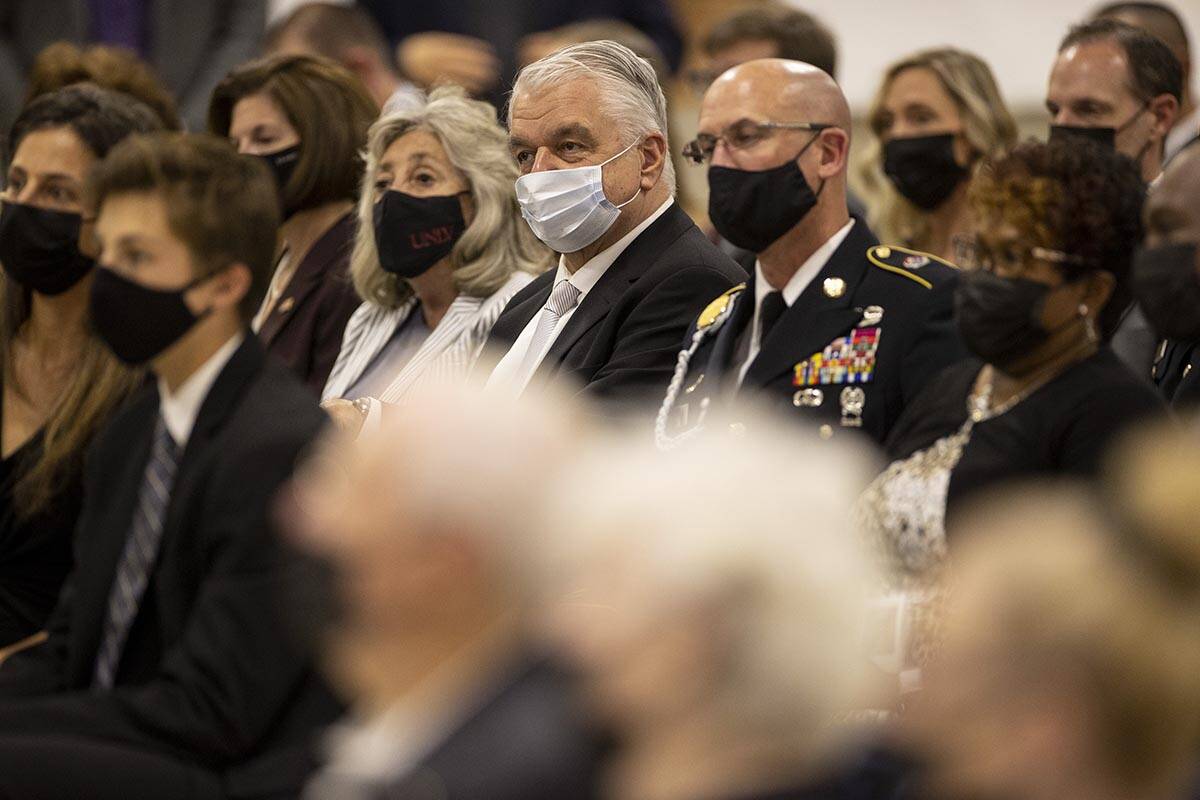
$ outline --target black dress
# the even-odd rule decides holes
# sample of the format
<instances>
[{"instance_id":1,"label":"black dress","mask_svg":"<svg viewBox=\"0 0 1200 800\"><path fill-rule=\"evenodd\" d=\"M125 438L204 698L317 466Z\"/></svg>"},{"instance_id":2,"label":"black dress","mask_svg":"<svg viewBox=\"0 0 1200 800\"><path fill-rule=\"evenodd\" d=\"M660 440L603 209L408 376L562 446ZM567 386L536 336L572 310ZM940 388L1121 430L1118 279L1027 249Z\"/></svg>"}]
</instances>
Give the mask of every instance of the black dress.
<instances>
[{"instance_id":1,"label":"black dress","mask_svg":"<svg viewBox=\"0 0 1200 800\"><path fill-rule=\"evenodd\" d=\"M1166 407L1153 388L1135 375L1106 347L1066 370L1005 413L975 424L950 477L946 498L947 510L952 510L971 494L1012 480L1033 479L1046 474L1092 478L1100 471L1104 456L1114 442L1131 427L1166 415ZM889 461L903 460L960 429L968 419L967 401L983 363L974 358L952 366L941 372L902 414L885 445Z\"/></svg>"},{"instance_id":2,"label":"black dress","mask_svg":"<svg viewBox=\"0 0 1200 800\"><path fill-rule=\"evenodd\" d=\"M877 660L881 667L899 674L926 664L937 645L936 622L943 590L935 579L953 536L954 516L970 496L1015 481L1026 481L1048 476L1090 478L1097 475L1112 444L1131 428L1169 413L1153 386L1138 377L1106 347L1074 365L1002 413L985 413L973 420L967 405L983 363L974 358L948 367L931 380L902 413L885 444L890 463L862 495L855 510L861 527L890 568L885 595L896 603L891 617L896 630L881 634Z\"/></svg>"},{"instance_id":3,"label":"black dress","mask_svg":"<svg viewBox=\"0 0 1200 800\"><path fill-rule=\"evenodd\" d=\"M74 527L82 505L82 469L74 469L43 510L27 518L21 518L14 505L13 494L15 484L28 466L35 463L42 453L43 431L39 431L7 458L0 458L0 647L13 643L41 630L56 602L62 585L72 565L72 542ZM3 392L0 386L0 425L3 417Z\"/></svg>"}]
</instances>

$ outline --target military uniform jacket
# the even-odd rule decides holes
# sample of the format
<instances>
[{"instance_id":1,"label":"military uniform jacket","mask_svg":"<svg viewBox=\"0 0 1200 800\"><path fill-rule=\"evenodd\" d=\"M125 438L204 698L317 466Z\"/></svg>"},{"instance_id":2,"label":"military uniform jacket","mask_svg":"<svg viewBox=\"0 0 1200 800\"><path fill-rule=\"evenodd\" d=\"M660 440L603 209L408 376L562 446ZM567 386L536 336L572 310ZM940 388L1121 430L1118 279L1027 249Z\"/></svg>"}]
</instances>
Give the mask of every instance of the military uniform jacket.
<instances>
[{"instance_id":1,"label":"military uniform jacket","mask_svg":"<svg viewBox=\"0 0 1200 800\"><path fill-rule=\"evenodd\" d=\"M1190 409L1200 406L1200 369L1195 368L1200 365L1200 346L1196 342L1173 340L1165 340L1160 343L1152 374L1153 379L1164 399L1176 410Z\"/></svg>"},{"instance_id":2,"label":"military uniform jacket","mask_svg":"<svg viewBox=\"0 0 1200 800\"><path fill-rule=\"evenodd\" d=\"M859 219L816 277L784 313L766 337L740 388L737 384L739 364L734 363L742 336L749 336L755 305L754 275L749 284L733 288L712 302L691 327L657 419L656 434L660 446L667 446L702 429L704 419L714 406L745 392L764 396L788 416L817 426L824 439L848 430L860 431L881 444L904 407L937 371L967 355L953 319L953 294L957 279L957 268L933 256L880 244L863 221Z\"/></svg>"}]
</instances>

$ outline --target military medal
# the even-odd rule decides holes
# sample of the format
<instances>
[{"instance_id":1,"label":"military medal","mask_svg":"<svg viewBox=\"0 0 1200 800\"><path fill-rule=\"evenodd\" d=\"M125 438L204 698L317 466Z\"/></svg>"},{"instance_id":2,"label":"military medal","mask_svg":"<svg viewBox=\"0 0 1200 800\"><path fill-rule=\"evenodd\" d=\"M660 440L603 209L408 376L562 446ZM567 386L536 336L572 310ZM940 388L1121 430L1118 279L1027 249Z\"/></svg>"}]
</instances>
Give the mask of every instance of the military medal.
<instances>
[{"instance_id":1,"label":"military medal","mask_svg":"<svg viewBox=\"0 0 1200 800\"><path fill-rule=\"evenodd\" d=\"M841 422L842 427L862 427L862 416L866 398L864 390L858 386L847 386L842 391L840 397L841 411L842 415Z\"/></svg>"}]
</instances>

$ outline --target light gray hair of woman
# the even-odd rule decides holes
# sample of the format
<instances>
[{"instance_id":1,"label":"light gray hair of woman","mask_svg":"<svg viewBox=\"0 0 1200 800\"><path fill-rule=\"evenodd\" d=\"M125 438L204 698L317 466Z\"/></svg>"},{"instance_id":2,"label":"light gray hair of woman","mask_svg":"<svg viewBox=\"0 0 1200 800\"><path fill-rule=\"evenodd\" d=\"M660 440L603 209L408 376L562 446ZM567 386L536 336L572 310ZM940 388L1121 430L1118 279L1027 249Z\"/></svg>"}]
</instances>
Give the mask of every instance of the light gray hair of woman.
<instances>
[{"instance_id":1,"label":"light gray hair of woman","mask_svg":"<svg viewBox=\"0 0 1200 800\"><path fill-rule=\"evenodd\" d=\"M522 69L515 82L511 97L581 78L597 81L608 112L621 128L627 142L651 133L660 133L667 142L667 156L662 177L673 196L675 189L675 169L670 154L667 103L652 64L626 47L610 39L567 46ZM508 117L511 124L512 101L510 97Z\"/></svg>"},{"instance_id":2,"label":"light gray hair of woman","mask_svg":"<svg viewBox=\"0 0 1200 800\"><path fill-rule=\"evenodd\" d=\"M476 214L449 255L458 292L483 298L496 292L516 270L538 274L550 266L553 255L534 235L521 218L514 189L518 171L509 151L507 134L497 121L495 109L487 103L468 99L460 87L444 87L434 90L425 101L380 118L370 127L365 155L366 168L358 206L359 224L350 267L354 287L363 300L390 308L398 307L412 296L412 287L404 280L381 269L374 228L375 185L382 156L397 139L414 130L428 130L438 137L452 164L466 176Z\"/></svg>"}]
</instances>

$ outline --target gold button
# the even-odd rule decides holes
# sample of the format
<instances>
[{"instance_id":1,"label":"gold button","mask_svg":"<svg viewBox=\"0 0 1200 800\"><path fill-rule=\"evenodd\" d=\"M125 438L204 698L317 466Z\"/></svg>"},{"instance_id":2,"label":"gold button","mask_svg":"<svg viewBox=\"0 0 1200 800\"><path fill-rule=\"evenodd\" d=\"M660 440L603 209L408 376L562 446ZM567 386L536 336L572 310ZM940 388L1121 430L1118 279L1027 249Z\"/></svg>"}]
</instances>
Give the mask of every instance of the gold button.
<instances>
[{"instance_id":1,"label":"gold button","mask_svg":"<svg viewBox=\"0 0 1200 800\"><path fill-rule=\"evenodd\" d=\"M834 277L823 280L823 289L826 296L832 298L839 298L844 294L846 287L845 281L841 278Z\"/></svg>"},{"instance_id":2,"label":"gold button","mask_svg":"<svg viewBox=\"0 0 1200 800\"><path fill-rule=\"evenodd\" d=\"M827 424L825 424L820 426L819 430L819 434L821 438L827 440L833 437L833 427Z\"/></svg>"},{"instance_id":3,"label":"gold button","mask_svg":"<svg viewBox=\"0 0 1200 800\"><path fill-rule=\"evenodd\" d=\"M885 259L891 257L891 251L890 247L884 246L880 246L877 250L877 255L881 258Z\"/></svg>"}]
</instances>

